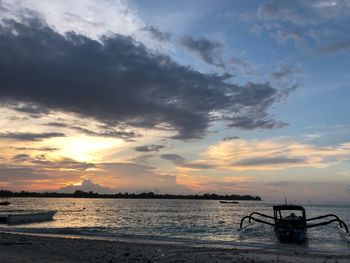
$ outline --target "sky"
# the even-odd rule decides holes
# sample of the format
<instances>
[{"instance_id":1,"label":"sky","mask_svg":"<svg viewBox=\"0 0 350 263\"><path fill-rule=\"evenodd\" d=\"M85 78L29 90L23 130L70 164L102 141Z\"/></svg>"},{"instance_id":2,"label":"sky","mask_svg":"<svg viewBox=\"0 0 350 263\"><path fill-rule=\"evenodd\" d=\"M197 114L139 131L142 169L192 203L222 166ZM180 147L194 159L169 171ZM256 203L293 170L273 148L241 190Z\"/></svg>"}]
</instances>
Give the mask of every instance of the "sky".
<instances>
[{"instance_id":1,"label":"sky","mask_svg":"<svg viewBox=\"0 0 350 263\"><path fill-rule=\"evenodd\" d=\"M195 1L87 0L65 1L41 0L0 0L0 137L0 188L12 190L73 192L78 189L105 193L153 191L157 193L196 194L206 193L259 195L265 200L283 200L286 195L289 200L308 201L350 201L350 109L348 101L350 94L350 0L262 1Z\"/></svg>"}]
</instances>

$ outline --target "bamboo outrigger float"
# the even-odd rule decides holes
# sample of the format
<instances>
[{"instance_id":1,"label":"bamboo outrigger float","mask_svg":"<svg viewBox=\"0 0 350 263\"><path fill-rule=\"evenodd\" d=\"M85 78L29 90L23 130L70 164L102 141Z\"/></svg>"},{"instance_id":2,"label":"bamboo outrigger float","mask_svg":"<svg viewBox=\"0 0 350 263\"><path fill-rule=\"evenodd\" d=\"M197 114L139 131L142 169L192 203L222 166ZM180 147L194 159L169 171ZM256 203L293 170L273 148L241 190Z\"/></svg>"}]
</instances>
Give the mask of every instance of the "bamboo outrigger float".
<instances>
[{"instance_id":1,"label":"bamboo outrigger float","mask_svg":"<svg viewBox=\"0 0 350 263\"><path fill-rule=\"evenodd\" d=\"M250 224L253 221L260 223L266 224L274 227L275 234L280 241L285 242L301 242L305 241L306 237L307 229L324 225L327 225L336 222L339 224L338 227L343 237L349 241L350 241L350 237L349 230L345 222L340 219L337 215L333 214L328 214L311 218L306 219L306 213L304 207L296 205L278 205L273 207L274 216L270 216L262 213L257 212L253 212L248 216L243 217L240 223L240 230L245 228L248 226L243 226L244 221L247 220ZM321 219L326 219L326 221L312 223L312 221L319 220ZM283 216L283 212L291 213L287 216ZM269 221L263 220L263 218L271 219ZM294 214L297 213L298 215Z\"/></svg>"}]
</instances>

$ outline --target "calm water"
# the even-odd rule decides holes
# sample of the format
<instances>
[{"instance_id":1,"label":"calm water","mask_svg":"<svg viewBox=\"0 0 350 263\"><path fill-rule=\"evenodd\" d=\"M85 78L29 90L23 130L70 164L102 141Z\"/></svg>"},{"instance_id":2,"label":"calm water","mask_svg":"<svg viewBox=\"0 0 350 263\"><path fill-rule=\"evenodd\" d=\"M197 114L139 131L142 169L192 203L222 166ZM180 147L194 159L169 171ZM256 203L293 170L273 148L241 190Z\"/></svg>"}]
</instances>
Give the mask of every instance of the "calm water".
<instances>
[{"instance_id":1,"label":"calm water","mask_svg":"<svg viewBox=\"0 0 350 263\"><path fill-rule=\"evenodd\" d=\"M10 207L0 207L0 211L11 210L46 210L50 209L59 210L53 221L40 223L9 226L1 225L1 230L69 235L83 235L104 237L123 238L151 239L172 241L172 240L191 243L203 243L215 246L228 246L247 245L283 248L311 249L332 252L350 252L350 243L341 238L338 232L336 223L329 225L308 230L308 243L301 245L280 244L273 235L273 228L266 225L256 224L242 231L237 231L240 221L243 216L255 211L272 215L272 203L262 202L241 202L237 204L221 204L217 201L191 200L141 200L119 199L88 199L54 198L50 199L38 198L12 198ZM307 212L307 217L311 217L331 213L336 214L350 226L350 204L310 204L303 204Z\"/></svg>"}]
</instances>

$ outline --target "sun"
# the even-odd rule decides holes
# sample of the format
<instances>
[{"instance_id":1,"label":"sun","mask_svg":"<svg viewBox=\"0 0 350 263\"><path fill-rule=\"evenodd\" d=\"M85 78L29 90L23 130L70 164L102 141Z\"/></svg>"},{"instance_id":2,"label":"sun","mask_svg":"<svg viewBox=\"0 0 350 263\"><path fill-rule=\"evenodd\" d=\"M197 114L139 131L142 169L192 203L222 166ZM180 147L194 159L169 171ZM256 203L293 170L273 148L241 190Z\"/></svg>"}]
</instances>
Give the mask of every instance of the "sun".
<instances>
[{"instance_id":1,"label":"sun","mask_svg":"<svg viewBox=\"0 0 350 263\"><path fill-rule=\"evenodd\" d=\"M101 160L103 156L104 151L114 147L120 146L124 142L120 139L106 138L97 137L81 136L74 136L72 137L67 137L56 141L57 146L61 148L61 149L57 154L63 157L69 158L81 162L96 162Z\"/></svg>"}]
</instances>

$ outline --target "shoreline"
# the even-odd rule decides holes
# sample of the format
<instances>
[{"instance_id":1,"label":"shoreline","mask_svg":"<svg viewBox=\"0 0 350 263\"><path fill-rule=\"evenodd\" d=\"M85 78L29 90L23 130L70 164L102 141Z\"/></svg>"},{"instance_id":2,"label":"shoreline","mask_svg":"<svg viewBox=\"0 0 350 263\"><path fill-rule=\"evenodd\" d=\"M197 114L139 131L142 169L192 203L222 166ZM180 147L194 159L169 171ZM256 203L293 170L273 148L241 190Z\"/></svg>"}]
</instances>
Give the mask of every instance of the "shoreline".
<instances>
[{"instance_id":1,"label":"shoreline","mask_svg":"<svg viewBox=\"0 0 350 263\"><path fill-rule=\"evenodd\" d=\"M187 244L164 242L160 241L156 242L152 241L126 239L121 241L113 240L74 237L35 235L27 233L10 233L0 232L0 257L3 263L19 262L111 262L191 262L263 262L281 262L285 263L304 262L315 263L332 262L336 263L350 262L350 258L349 254L339 254L317 251L308 251L291 248L290 250L282 249L271 249L251 247L251 248L236 247L226 248L218 248L206 246L202 244L191 245Z\"/></svg>"}]
</instances>

